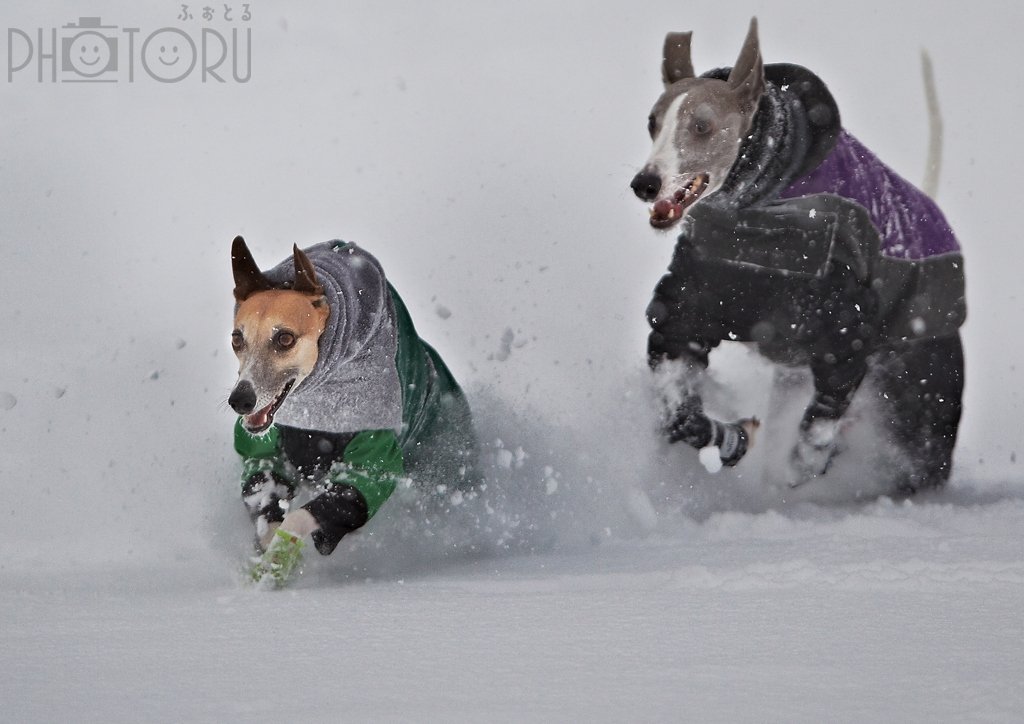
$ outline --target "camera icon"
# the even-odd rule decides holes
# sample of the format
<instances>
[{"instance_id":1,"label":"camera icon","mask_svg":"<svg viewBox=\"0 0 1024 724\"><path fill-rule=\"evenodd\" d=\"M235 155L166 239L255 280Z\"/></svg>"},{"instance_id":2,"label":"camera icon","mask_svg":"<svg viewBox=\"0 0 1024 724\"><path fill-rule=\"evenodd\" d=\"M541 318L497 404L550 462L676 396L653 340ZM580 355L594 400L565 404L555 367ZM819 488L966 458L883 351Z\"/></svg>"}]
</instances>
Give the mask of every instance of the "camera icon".
<instances>
[{"instance_id":1,"label":"camera icon","mask_svg":"<svg viewBox=\"0 0 1024 724\"><path fill-rule=\"evenodd\" d=\"M81 77L74 80L85 81L101 81L106 79L99 77L106 73L116 72L118 65L118 39L114 33L118 26L103 26L99 17L80 17L78 24L70 23L62 27L67 36L61 38L61 67L63 72L71 72Z\"/></svg>"}]
</instances>

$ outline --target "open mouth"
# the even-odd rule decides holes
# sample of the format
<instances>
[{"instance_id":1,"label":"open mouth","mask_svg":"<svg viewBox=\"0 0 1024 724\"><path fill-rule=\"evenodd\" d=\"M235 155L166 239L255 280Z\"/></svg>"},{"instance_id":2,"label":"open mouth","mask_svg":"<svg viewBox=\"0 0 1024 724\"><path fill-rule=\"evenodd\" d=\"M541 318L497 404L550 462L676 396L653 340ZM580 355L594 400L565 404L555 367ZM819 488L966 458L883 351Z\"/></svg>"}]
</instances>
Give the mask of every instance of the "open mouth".
<instances>
[{"instance_id":1,"label":"open mouth","mask_svg":"<svg viewBox=\"0 0 1024 724\"><path fill-rule=\"evenodd\" d=\"M707 173L700 173L689 180L685 185L670 196L656 201L650 210L650 223L654 228L663 229L670 227L681 219L685 209L697 201L708 185L709 177Z\"/></svg>"},{"instance_id":2,"label":"open mouth","mask_svg":"<svg viewBox=\"0 0 1024 724\"><path fill-rule=\"evenodd\" d=\"M266 406L248 415L243 416L243 425L248 432L256 434L261 433L270 427L273 421L274 416L294 385L295 379L293 378L287 382L282 390L274 400Z\"/></svg>"}]
</instances>

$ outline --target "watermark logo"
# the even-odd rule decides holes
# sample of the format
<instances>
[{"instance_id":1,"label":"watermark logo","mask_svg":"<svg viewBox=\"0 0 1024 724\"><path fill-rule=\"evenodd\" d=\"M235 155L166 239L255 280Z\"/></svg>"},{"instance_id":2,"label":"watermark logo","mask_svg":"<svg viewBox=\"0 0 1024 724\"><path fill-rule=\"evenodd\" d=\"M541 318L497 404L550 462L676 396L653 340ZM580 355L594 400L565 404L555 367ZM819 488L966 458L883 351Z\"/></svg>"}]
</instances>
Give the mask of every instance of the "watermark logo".
<instances>
[{"instance_id":1,"label":"watermark logo","mask_svg":"<svg viewBox=\"0 0 1024 724\"><path fill-rule=\"evenodd\" d=\"M252 13L249 4L243 4L237 16L234 7L224 3L222 15L207 5L196 18L185 4L176 18L182 25L170 25L149 30L106 23L98 16L86 16L58 27L27 29L9 27L7 31L7 83L24 82L51 83L95 83L140 82L177 83L190 80L203 83L248 83L252 76Z\"/></svg>"},{"instance_id":2,"label":"watermark logo","mask_svg":"<svg viewBox=\"0 0 1024 724\"><path fill-rule=\"evenodd\" d=\"M61 37L61 66L63 72L72 72L78 75L82 81L105 81L102 75L117 71L118 63L118 38L107 33L116 30L116 26L103 26L99 17L80 18L78 24L70 23L64 26L65 31L75 31L75 35Z\"/></svg>"}]
</instances>

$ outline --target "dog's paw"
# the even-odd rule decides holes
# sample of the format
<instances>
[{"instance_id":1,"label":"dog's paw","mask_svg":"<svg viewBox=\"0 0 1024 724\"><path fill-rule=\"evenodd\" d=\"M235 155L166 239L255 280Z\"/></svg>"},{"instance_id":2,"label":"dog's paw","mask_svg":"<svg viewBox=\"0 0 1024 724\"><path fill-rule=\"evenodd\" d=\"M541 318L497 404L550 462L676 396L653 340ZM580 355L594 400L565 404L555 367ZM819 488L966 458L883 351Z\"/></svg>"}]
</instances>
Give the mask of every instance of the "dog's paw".
<instances>
[{"instance_id":1,"label":"dog's paw","mask_svg":"<svg viewBox=\"0 0 1024 724\"><path fill-rule=\"evenodd\" d=\"M711 444L699 449L698 458L707 471L713 474L717 473L724 467L732 467L738 464L752 446L754 435L761 423L755 418L746 418L733 423L723 423L712 421L712 439Z\"/></svg>"},{"instance_id":2,"label":"dog's paw","mask_svg":"<svg viewBox=\"0 0 1024 724\"><path fill-rule=\"evenodd\" d=\"M761 423L759 419L755 417L740 419L736 424L740 426L746 434L747 438L747 449L748 451L754 446L756 434L760 427Z\"/></svg>"},{"instance_id":3,"label":"dog's paw","mask_svg":"<svg viewBox=\"0 0 1024 724\"><path fill-rule=\"evenodd\" d=\"M273 540L274 536L280 525L280 522L268 522L264 516L259 516L255 522L256 542L259 552L265 552Z\"/></svg>"},{"instance_id":4,"label":"dog's paw","mask_svg":"<svg viewBox=\"0 0 1024 724\"><path fill-rule=\"evenodd\" d=\"M761 427L758 418L745 418L733 423L717 424L716 435L722 465L729 467L736 466L753 446L755 433Z\"/></svg>"},{"instance_id":5,"label":"dog's paw","mask_svg":"<svg viewBox=\"0 0 1024 724\"><path fill-rule=\"evenodd\" d=\"M835 452L831 446L825 447L814 447L801 440L791 450L789 460L792 476L790 487L798 487L825 473L830 465Z\"/></svg>"},{"instance_id":6,"label":"dog's paw","mask_svg":"<svg viewBox=\"0 0 1024 724\"><path fill-rule=\"evenodd\" d=\"M789 487L797 487L826 473L835 457L840 451L838 434L839 430L839 422L832 420L814 420L807 429L802 431L799 439L790 452L789 463L794 475Z\"/></svg>"},{"instance_id":7,"label":"dog's paw","mask_svg":"<svg viewBox=\"0 0 1024 724\"><path fill-rule=\"evenodd\" d=\"M262 556L254 558L248 576L251 582L262 588L282 588L301 571L302 551L305 545L301 538L294 534L278 528Z\"/></svg>"}]
</instances>

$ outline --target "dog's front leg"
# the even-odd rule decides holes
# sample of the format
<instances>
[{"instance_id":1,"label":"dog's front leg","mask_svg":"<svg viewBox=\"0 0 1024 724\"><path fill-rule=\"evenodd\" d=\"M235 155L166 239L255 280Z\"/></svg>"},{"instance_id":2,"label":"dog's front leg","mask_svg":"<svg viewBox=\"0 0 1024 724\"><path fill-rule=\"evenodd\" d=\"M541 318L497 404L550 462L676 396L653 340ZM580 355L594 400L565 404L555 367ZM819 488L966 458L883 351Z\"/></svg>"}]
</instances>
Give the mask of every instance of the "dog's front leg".
<instances>
[{"instance_id":1,"label":"dog's front leg","mask_svg":"<svg viewBox=\"0 0 1024 724\"><path fill-rule=\"evenodd\" d=\"M798 439L790 453L790 462L794 475L792 485L796 486L827 472L834 458L840 451L841 422L868 369L868 358L877 345L879 326L877 322L879 301L874 288L860 277L849 264L830 261L824 275L817 277L807 285L806 294L793 299L798 341L806 345L814 384L814 395L801 420Z\"/></svg>"},{"instance_id":2,"label":"dog's front leg","mask_svg":"<svg viewBox=\"0 0 1024 724\"><path fill-rule=\"evenodd\" d=\"M258 471L247 478L243 484L242 497L255 528L257 542L261 551L265 551L274 537L275 532L284 520L289 511L291 500L295 493L295 488L287 479L273 471Z\"/></svg>"},{"instance_id":3,"label":"dog's front leg","mask_svg":"<svg viewBox=\"0 0 1024 724\"><path fill-rule=\"evenodd\" d=\"M250 577L254 583L271 587L281 587L287 584L289 580L298 570L302 560L303 538L318 530L319 526L314 517L304 508L288 512L269 534L263 555L253 560L249 573Z\"/></svg>"},{"instance_id":4,"label":"dog's front leg","mask_svg":"<svg viewBox=\"0 0 1024 724\"><path fill-rule=\"evenodd\" d=\"M670 442L683 442L699 450L706 448L717 448L719 460L723 466L734 466L743 458L752 445L754 434L760 423L756 418L748 418L729 423L715 420L704 413L700 397L693 394L686 396L671 416L664 430Z\"/></svg>"},{"instance_id":5,"label":"dog's front leg","mask_svg":"<svg viewBox=\"0 0 1024 724\"><path fill-rule=\"evenodd\" d=\"M646 312L651 331L648 340L648 365L661 379L664 394L665 412L664 433L670 442L683 442L699 450L716 446L721 465L734 466L741 460L753 442L753 434L759 424L754 418L728 423L715 420L705 414L700 389L711 351L720 344L724 327L716 316L720 310L714 296L693 272L694 266L686 245L680 245L676 250L670 270L659 282Z\"/></svg>"},{"instance_id":6,"label":"dog's front leg","mask_svg":"<svg viewBox=\"0 0 1024 724\"><path fill-rule=\"evenodd\" d=\"M674 378L670 390L666 390L666 422L663 429L666 436L670 442L683 442L699 450L711 447L717 448L719 461L725 466L734 466L742 459L752 444L754 433L759 426L758 420L751 418L729 423L714 420L704 412L702 399L699 392L699 378L708 363L708 354L712 346L702 340L694 340L685 347L698 353L693 355L679 353L678 347L675 354L666 353L663 335L655 333L651 335L649 342L649 364L656 373L667 370L669 361L682 365L682 370L676 369L668 374Z\"/></svg>"}]
</instances>

